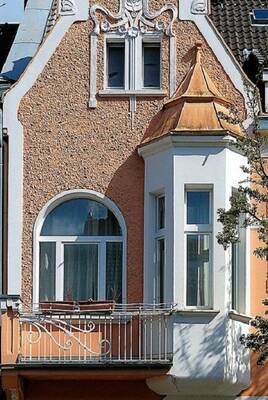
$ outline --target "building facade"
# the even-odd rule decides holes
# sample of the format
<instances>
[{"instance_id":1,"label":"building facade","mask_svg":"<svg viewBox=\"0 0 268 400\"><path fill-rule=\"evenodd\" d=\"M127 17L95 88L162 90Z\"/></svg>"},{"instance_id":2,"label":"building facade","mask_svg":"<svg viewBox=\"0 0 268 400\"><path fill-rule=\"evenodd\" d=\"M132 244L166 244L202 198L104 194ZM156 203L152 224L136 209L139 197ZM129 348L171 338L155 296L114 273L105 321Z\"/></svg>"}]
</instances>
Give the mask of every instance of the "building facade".
<instances>
[{"instance_id":1,"label":"building facade","mask_svg":"<svg viewBox=\"0 0 268 400\"><path fill-rule=\"evenodd\" d=\"M233 144L243 133L240 127L227 121L232 106L247 125L247 98L243 83L245 76L209 20L209 5L205 1L101 0L60 0L52 3L40 46L24 72L3 98L3 124L8 136L8 179L5 187L8 194L7 234L5 239L7 260L3 276L6 292L2 302L2 387L8 399L76 398L81 399L131 398L162 399L235 398L250 386L250 356L240 344L239 337L248 331L249 318L255 311L255 291L260 289L262 275L256 282L255 265L249 258L255 234L241 229L241 240L236 249L226 251L217 243L216 234L222 229L217 219L217 209L228 207L230 196L245 177L240 167L247 161ZM244 395L265 396L257 384Z\"/></svg>"}]
</instances>

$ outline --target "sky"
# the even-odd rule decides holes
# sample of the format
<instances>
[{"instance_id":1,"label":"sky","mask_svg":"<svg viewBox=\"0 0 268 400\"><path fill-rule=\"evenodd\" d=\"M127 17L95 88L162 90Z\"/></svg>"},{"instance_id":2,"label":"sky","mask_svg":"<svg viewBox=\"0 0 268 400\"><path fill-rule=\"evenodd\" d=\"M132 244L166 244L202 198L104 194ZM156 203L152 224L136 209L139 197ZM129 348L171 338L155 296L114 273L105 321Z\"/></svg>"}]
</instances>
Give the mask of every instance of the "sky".
<instances>
[{"instance_id":1,"label":"sky","mask_svg":"<svg viewBox=\"0 0 268 400\"><path fill-rule=\"evenodd\" d=\"M24 0L0 0L0 24L7 23L20 23L24 12Z\"/></svg>"}]
</instances>

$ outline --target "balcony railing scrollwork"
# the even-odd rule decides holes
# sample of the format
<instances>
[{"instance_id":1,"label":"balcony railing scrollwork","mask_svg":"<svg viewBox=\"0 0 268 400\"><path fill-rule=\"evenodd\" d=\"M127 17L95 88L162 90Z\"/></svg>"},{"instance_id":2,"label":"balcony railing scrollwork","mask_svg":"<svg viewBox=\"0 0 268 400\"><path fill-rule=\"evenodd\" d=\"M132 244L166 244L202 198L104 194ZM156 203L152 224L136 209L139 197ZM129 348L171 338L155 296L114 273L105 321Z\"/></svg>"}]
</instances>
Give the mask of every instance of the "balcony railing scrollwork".
<instances>
[{"instance_id":1,"label":"balcony railing scrollwork","mask_svg":"<svg viewBox=\"0 0 268 400\"><path fill-rule=\"evenodd\" d=\"M29 308L21 307L17 314L11 315L7 311L6 320L6 326L10 328L9 334L14 336L10 340L13 350L17 348L17 356L13 355L13 361L22 364L58 364L72 363L85 364L106 364L111 363L118 364L122 363L145 364L166 364L172 362L172 321L173 307L169 305L117 305L113 304L95 307L62 307L53 302L53 307L46 307L42 304ZM14 334L14 321L17 332L17 339Z\"/></svg>"}]
</instances>

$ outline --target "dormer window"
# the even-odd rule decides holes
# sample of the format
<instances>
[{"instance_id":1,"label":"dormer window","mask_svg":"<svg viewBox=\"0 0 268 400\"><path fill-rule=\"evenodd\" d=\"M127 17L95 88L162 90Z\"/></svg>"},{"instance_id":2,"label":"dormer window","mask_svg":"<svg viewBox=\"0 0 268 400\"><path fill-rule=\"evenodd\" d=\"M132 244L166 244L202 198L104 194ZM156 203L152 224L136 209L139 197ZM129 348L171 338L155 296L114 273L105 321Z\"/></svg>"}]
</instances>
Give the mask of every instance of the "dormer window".
<instances>
[{"instance_id":1,"label":"dormer window","mask_svg":"<svg viewBox=\"0 0 268 400\"><path fill-rule=\"evenodd\" d=\"M266 8L260 8L258 9L253 9L251 14L252 24L255 25L267 26L268 22L268 9Z\"/></svg>"}]
</instances>

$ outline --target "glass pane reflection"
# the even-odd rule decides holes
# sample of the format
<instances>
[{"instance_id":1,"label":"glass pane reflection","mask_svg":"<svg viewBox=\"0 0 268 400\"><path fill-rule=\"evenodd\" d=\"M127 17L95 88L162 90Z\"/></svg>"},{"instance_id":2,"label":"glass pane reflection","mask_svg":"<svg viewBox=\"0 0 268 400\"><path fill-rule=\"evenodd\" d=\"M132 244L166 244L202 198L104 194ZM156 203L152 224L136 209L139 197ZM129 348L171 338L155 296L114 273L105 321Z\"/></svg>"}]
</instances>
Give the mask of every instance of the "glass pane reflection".
<instances>
[{"instance_id":1,"label":"glass pane reflection","mask_svg":"<svg viewBox=\"0 0 268 400\"><path fill-rule=\"evenodd\" d=\"M210 207L209 206L209 191L188 191L187 194L187 224L208 224L210 223L209 212Z\"/></svg>"},{"instance_id":2,"label":"glass pane reflection","mask_svg":"<svg viewBox=\"0 0 268 400\"><path fill-rule=\"evenodd\" d=\"M210 239L209 235L203 234L198 234L196 235L187 235L187 306L209 306L210 300L210 294L211 290L210 285L210 256L209 243Z\"/></svg>"},{"instance_id":3,"label":"glass pane reflection","mask_svg":"<svg viewBox=\"0 0 268 400\"><path fill-rule=\"evenodd\" d=\"M147 43L146 42L143 46L144 68L144 87L152 87L156 88L160 87L160 44L154 44L154 45Z\"/></svg>"},{"instance_id":4,"label":"glass pane reflection","mask_svg":"<svg viewBox=\"0 0 268 400\"><path fill-rule=\"evenodd\" d=\"M106 299L115 301L119 303L123 302L122 301L122 254L123 248L121 242L107 242L106 247Z\"/></svg>"},{"instance_id":5,"label":"glass pane reflection","mask_svg":"<svg viewBox=\"0 0 268 400\"><path fill-rule=\"evenodd\" d=\"M50 212L45 221L41 233L42 236L121 236L122 234L121 229L114 214L105 206L93 200L83 199L72 199L61 204Z\"/></svg>"},{"instance_id":6,"label":"glass pane reflection","mask_svg":"<svg viewBox=\"0 0 268 400\"><path fill-rule=\"evenodd\" d=\"M109 43L108 46L108 87L111 88L123 88L124 86L124 72L125 64L124 66L125 52L124 43L116 43L118 44L113 43Z\"/></svg>"},{"instance_id":7,"label":"glass pane reflection","mask_svg":"<svg viewBox=\"0 0 268 400\"><path fill-rule=\"evenodd\" d=\"M55 301L55 282L56 260L56 242L40 242L40 265L39 288L39 297L40 301L46 301L50 300Z\"/></svg>"}]
</instances>

